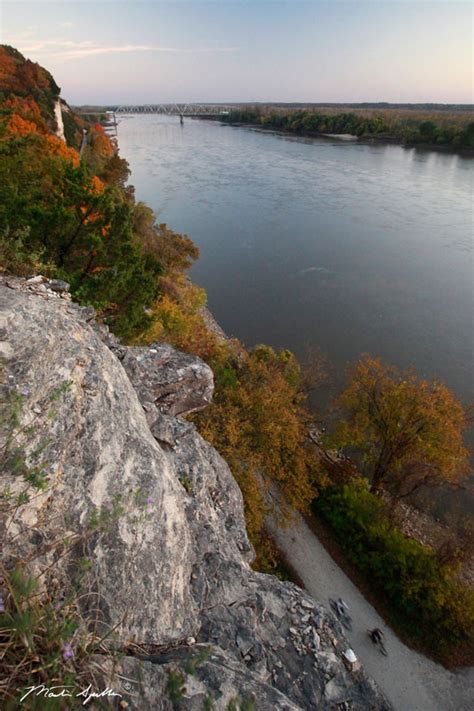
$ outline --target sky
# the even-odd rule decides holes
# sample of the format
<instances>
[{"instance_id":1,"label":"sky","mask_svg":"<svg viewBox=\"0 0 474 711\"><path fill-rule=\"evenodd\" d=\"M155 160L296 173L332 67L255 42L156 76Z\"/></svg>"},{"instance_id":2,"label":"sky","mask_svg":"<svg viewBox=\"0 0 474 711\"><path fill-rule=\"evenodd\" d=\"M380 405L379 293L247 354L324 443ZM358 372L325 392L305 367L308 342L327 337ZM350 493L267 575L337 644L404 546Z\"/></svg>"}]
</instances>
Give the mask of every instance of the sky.
<instances>
[{"instance_id":1,"label":"sky","mask_svg":"<svg viewBox=\"0 0 474 711\"><path fill-rule=\"evenodd\" d=\"M46 1L0 0L0 42L12 45L29 58L49 69L62 89L62 97L73 104L270 101L327 102L359 102L363 101L473 103L473 3L454 0L366 0L287 0L283 3L272 0L167 0L100 0L76 0Z\"/></svg>"}]
</instances>

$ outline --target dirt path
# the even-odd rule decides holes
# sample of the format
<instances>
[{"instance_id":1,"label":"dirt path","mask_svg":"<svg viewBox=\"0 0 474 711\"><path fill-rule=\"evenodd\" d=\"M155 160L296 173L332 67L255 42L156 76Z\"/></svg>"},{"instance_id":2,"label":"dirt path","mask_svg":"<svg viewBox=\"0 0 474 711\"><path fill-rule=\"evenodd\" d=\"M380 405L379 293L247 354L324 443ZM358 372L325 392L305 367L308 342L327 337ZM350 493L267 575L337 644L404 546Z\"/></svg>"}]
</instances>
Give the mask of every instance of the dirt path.
<instances>
[{"instance_id":1,"label":"dirt path","mask_svg":"<svg viewBox=\"0 0 474 711\"><path fill-rule=\"evenodd\" d=\"M353 631L346 633L352 647L367 671L378 684L397 711L474 711L474 668L458 673L452 673L429 659L405 646L385 623L350 580L334 561L300 515L296 514L293 524L288 529L281 529L270 523L269 529L276 542L302 580L307 591L328 607L328 597L342 597L350 607L353 620ZM368 639L367 629L377 627L384 631L389 657L383 657Z\"/></svg>"}]
</instances>

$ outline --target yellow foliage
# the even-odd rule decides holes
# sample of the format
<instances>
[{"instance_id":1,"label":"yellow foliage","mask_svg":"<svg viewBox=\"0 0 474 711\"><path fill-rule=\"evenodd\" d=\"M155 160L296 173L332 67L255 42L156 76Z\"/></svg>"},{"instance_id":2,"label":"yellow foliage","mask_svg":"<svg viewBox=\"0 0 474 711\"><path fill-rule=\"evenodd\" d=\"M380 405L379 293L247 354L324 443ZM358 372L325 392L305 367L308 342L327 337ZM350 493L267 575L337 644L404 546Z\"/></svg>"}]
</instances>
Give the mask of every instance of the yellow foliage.
<instances>
[{"instance_id":1,"label":"yellow foliage","mask_svg":"<svg viewBox=\"0 0 474 711\"><path fill-rule=\"evenodd\" d=\"M307 442L308 418L295 378L296 361L288 352L277 354L268 346L260 347L249 353L242 353L237 363L230 357L225 365L216 372L217 389L213 404L194 418L201 432L220 452L228 462L243 492L245 504L247 526L254 541L261 535L265 513L269 508L268 491L273 483L277 483L286 503L304 511L315 495L314 485L319 476L319 458L314 448Z\"/></svg>"},{"instance_id":2,"label":"yellow foliage","mask_svg":"<svg viewBox=\"0 0 474 711\"><path fill-rule=\"evenodd\" d=\"M335 434L331 438L331 444L338 447L352 447L359 450L372 482L373 490L383 487L388 488L394 495L406 495L420 486L435 481L456 482L469 471L468 462L468 452L464 446L462 432L466 425L465 414L462 406L442 383L418 380L413 371L401 373L393 366L383 364L379 359L366 355L358 362L353 370L348 387L339 397L337 403L346 415L338 424Z\"/></svg>"},{"instance_id":3,"label":"yellow foliage","mask_svg":"<svg viewBox=\"0 0 474 711\"><path fill-rule=\"evenodd\" d=\"M263 529L265 515L269 509L268 488L276 482L288 505L304 510L315 496L314 484L320 477L319 460L315 448L307 442L308 416L299 387L300 371L294 355L285 350L275 353L269 346L259 346L249 353L237 342L224 342L207 328L199 310L206 294L181 274L168 275L161 279L163 293L153 308L153 325L139 341L148 343L163 340L182 350L201 357L214 369L216 385L214 403L193 418L203 437L212 443L227 461L243 493L247 527L251 538L258 548Z\"/></svg>"}]
</instances>

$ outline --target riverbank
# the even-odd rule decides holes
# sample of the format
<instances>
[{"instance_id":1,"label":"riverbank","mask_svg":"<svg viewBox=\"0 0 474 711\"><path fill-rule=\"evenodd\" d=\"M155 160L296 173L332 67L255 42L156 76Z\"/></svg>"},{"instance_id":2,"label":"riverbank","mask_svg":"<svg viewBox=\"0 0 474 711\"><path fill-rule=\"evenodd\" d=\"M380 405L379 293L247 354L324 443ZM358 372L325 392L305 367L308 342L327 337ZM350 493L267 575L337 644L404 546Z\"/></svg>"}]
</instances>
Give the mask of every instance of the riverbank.
<instances>
[{"instance_id":1,"label":"riverbank","mask_svg":"<svg viewBox=\"0 0 474 711\"><path fill-rule=\"evenodd\" d=\"M455 671L461 668L471 668L474 662L472 656L465 655L463 649L459 649L457 656L440 655L432 648L423 643L422 639L415 637L400 618L396 615L388 602L380 592L375 590L367 578L347 556L337 539L333 530L319 517L313 513L303 516L305 523L332 559L357 588L364 598L376 611L385 624L392 628L400 641L415 652L420 653L451 671ZM298 566L292 565L291 569L300 579L300 573ZM282 552L286 559L287 555L282 548ZM414 540L422 541L414 537ZM425 541L424 545L430 545Z\"/></svg>"},{"instance_id":2,"label":"riverbank","mask_svg":"<svg viewBox=\"0 0 474 711\"><path fill-rule=\"evenodd\" d=\"M209 116L203 116L198 119L203 120L219 121L221 125L237 128L245 128L251 130L277 135L329 140L340 141L362 145L398 145L407 149L415 149L423 151L432 151L447 154L453 154L462 156L468 158L474 157L474 148L458 148L450 146L424 142L422 143L410 143L393 136L383 134L378 136L368 135L357 136L350 134L333 134L304 130L293 131L289 129L280 128L276 129L273 127L255 123L235 122L222 121L219 117ZM350 136L350 138L344 138Z\"/></svg>"},{"instance_id":3,"label":"riverbank","mask_svg":"<svg viewBox=\"0 0 474 711\"><path fill-rule=\"evenodd\" d=\"M405 501L400 501L395 504L387 498L386 502L391 511L391 515L395 524L404 535L418 542L435 550L447 549L466 548L467 551L459 572L460 579L474 589L474 553L468 545L469 532L463 538L457 530L420 509L420 508ZM217 338L227 345L233 347L236 356L241 357L244 350L237 340L232 340L225 332L208 307L204 306L200 312L206 326ZM331 458L319 443L319 438L314 436L313 430L311 430L310 439L315 444L325 460L332 466L337 466L337 461ZM327 537L329 529L325 526L326 535Z\"/></svg>"},{"instance_id":4,"label":"riverbank","mask_svg":"<svg viewBox=\"0 0 474 711\"><path fill-rule=\"evenodd\" d=\"M385 587L379 583L377 588L364 569L358 569L359 559L352 561L349 552L342 549L337 532L321 520L316 508L314 514L306 516L306 521L335 560L385 619L390 622L400 637L411 647L452 668L472 664L472 651L454 640L439 648L444 634L440 626L439 633L429 635L428 630L433 628L429 625L417 630L413 629L413 613L409 608L416 604L421 605L421 611L430 604L432 592L423 577L417 571L417 566L427 564L424 575L434 574L433 585L438 586L441 594L446 570L443 566L452 563L456 551L461 550L463 543L455 537L450 529L405 503L398 505L388 501L379 522L379 547L389 544L388 527L392 530L400 549L390 544L384 554L378 553L381 565L383 559L388 579L397 575L398 566L406 566L404 587L401 591L401 599L405 599L405 591L418 586L421 592L413 597L408 607L387 596ZM356 477L350 480L355 483L365 481L357 477L357 470L352 466L352 475L339 457L330 455L321 445L318 437L311 431L308 440L321 458L320 469L326 471L330 481L340 481L341 489L348 476ZM294 569L291 559L281 553L278 544L275 550L266 545L259 547L259 562L264 572L289 571L291 580L301 583L301 573ZM232 344L214 318L208 313L209 322L214 334L232 348ZM445 600L444 615L454 615L452 625L456 624L453 603L453 593L450 586ZM361 545L366 547L366 557L371 559L374 555L372 538L362 536ZM468 559L459 577L462 582L470 584ZM374 497L374 505L384 506L378 497ZM325 500L325 484L320 496ZM456 587L456 595L465 593ZM422 544L417 548L410 542ZM452 574L458 576L454 565Z\"/></svg>"},{"instance_id":5,"label":"riverbank","mask_svg":"<svg viewBox=\"0 0 474 711\"><path fill-rule=\"evenodd\" d=\"M326 223L315 239L311 239L311 251L295 250L291 241L292 262L280 269L277 288L269 288L268 280L262 279L266 292L272 296L264 313L260 307L259 290L261 276L269 273L268 264L273 268L273 263L265 259L254 268L261 246L285 244L286 233L280 235L277 230L290 210L289 233L295 235L294 224L298 225L299 247L307 225L297 222L302 211L290 213L294 203L287 200L289 194L296 196L304 192L306 186L321 186L310 214L320 215L324 200L332 200L335 194L339 201L330 203L329 218L335 213L335 207L347 213L347 202L356 192L358 205L364 202L372 204L367 198L371 191L371 179L380 184L379 162L382 152L362 150L344 152L343 148L312 150L302 141L283 141L251 135L247 132L223 132L212 126L196 123L182 127L175 122L148 117L142 123L151 129L155 146L161 144L157 165L173 159L179 146L179 163L167 182L162 180L165 192L160 201L173 196L165 189L170 180L174 194L177 180L182 184L182 173L178 170L187 156L185 176L192 176L194 185L198 175L189 161L188 147L193 148L192 155L199 155L199 167L212 169L207 180L201 179L198 203L192 213L195 219L183 223L183 208L180 215L167 208L166 217L173 225L177 219L179 229L193 235L203 250L203 260L216 253L218 258L205 267L206 279L200 279L193 274L193 279L207 286L214 273L223 284L223 290L211 289L212 303L219 307L218 317L222 317L231 331L243 337L249 346L264 341L294 349L296 345L280 326L298 315L298 306L288 299L288 290L296 286L305 289L305 303L317 303L319 312L334 314L336 287L340 291L354 276L354 264L349 242L341 244L341 251L350 263L349 271L341 264L323 252L319 255L314 247L325 243ZM289 399L275 407L274 371L267 371L261 380L261 370L268 356L273 368L278 366L278 354L267 347L250 356L251 350L240 359L232 357L215 358L206 336L200 331L192 331L197 325L190 310L190 299L176 294L176 279L167 279L163 298L157 305L156 317L166 326L160 337L205 358L216 374L216 396L214 404L201 417L199 424L201 431L231 464L231 468L243 491L253 532L258 529L261 511L252 471L258 471L264 457L272 469L267 474L267 480L279 479L280 471L272 460L274 451L284 451L294 431L283 424L292 408ZM250 184L254 195L258 196L260 215L263 205L277 209L280 204L282 211L270 235L263 234L261 242L256 240L255 230L259 227L250 205L243 213L240 207L235 231L230 230L226 212L218 221L216 190L220 173L215 173L217 165L224 165L226 184L232 186L232 196L238 193L239 203L247 205L245 187ZM390 189L384 182L383 191L384 221L386 209L392 207L398 229L402 225L397 208L406 205L406 190L395 203L401 174L425 180L417 161L407 160L398 147L385 152L396 157L395 166L402 166L404 170L391 172L394 179ZM254 324L255 332L250 334L245 323L241 329L231 312L230 319L221 306L228 295L234 313L240 312L246 320ZM305 311L305 319L300 322L302 334L311 331L319 341L326 336L325 325L312 320L312 327L308 330L309 314ZM240 288L235 289L232 273L225 271L229 261L239 265L239 274L244 276ZM202 225L203 205L212 211L212 220L205 220L205 239L199 243L199 230ZM337 330L351 341L354 324L347 326L342 318ZM301 453L306 450L307 429L302 446L294 450L294 463L300 466ZM273 166L282 186L275 205L275 182L271 180ZM216 150L221 141L225 147L224 162L216 163ZM219 240L215 243L207 239L217 218ZM359 309L359 304L352 302L350 313L367 315L367 309ZM331 234L331 246L340 242L339 230ZM424 367L415 350L410 350L411 360ZM288 182L293 176L299 190L291 193ZM364 273L356 262L355 274L359 279ZM124 129L133 129L135 121L124 122ZM262 156L254 160L258 145L262 145ZM364 243L367 244L367 220L364 220ZM297 477L293 477L292 493L297 492ZM380 311L380 289L376 289L377 307ZM370 328L376 328L379 321L370 319ZM315 292L313 287L321 282L322 292ZM308 223L308 231L316 223L313 217ZM352 166L353 157L361 156L356 166ZM393 245L390 234L387 229L387 244ZM195 150L195 135L199 140L199 151ZM338 374L342 371L341 364L335 361ZM376 236L380 243L380 231L377 223ZM337 182L330 181L333 173L339 178ZM273 322L273 330L269 333L268 321ZM247 457L251 466L241 466ZM320 265L327 265L334 271L324 270ZM239 181L241 165L246 168ZM437 166L448 161L432 161ZM360 174L369 177L361 181ZM192 199L196 191L188 193ZM190 187L185 179L184 187ZM260 547L255 535L256 547ZM235 150L230 152L229 143ZM420 167L425 168L423 159ZM242 259L248 254L250 259Z\"/></svg>"}]
</instances>

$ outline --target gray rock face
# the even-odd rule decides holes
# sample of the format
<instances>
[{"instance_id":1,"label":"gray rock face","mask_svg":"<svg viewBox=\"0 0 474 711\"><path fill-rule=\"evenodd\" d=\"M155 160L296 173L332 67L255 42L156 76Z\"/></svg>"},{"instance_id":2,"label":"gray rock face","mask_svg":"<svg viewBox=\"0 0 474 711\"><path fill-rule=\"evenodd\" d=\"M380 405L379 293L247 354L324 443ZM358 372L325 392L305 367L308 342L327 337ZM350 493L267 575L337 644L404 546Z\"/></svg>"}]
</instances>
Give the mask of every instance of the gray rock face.
<instances>
[{"instance_id":1,"label":"gray rock face","mask_svg":"<svg viewBox=\"0 0 474 711\"><path fill-rule=\"evenodd\" d=\"M197 645L192 649L181 648L157 656L152 654L147 660L127 657L122 662L122 674L133 681L119 691L132 711L140 711L145 707L157 711L203 711L207 699L212 699L212 709L223 711L232 708L232 703L239 705L235 708L250 708L260 711L297 711L300 707L291 702L287 697L269 684L265 684L251 671L241 664L228 652L205 645ZM176 691L171 690L172 683Z\"/></svg>"},{"instance_id":2,"label":"gray rock face","mask_svg":"<svg viewBox=\"0 0 474 711\"><path fill-rule=\"evenodd\" d=\"M231 700L251 701L256 709L389 709L388 704L362 671L350 672L342 659L347 643L324 609L294 585L250 570L253 551L246 535L241 492L221 456L196 432L195 427L175 414L194 411L209 402L212 392L212 373L203 362L161 344L148 348L125 348L93 321L93 314L47 289L20 280L0 278L0 350L4 364L4 391L23 395L22 425L30 428L23 446L33 461L41 441L41 457L49 478L49 489L22 507L8 530L16 539L16 548L5 542L12 563L17 555L39 552L35 564L40 572L53 563L48 546L40 544L68 534L75 543L72 562L55 564L46 581L60 595L66 579L77 578L77 559L85 556L90 560L92 582L82 600L84 620L100 609L99 622L105 628L114 627L117 644L137 643L153 652L148 658L127 656L120 661L119 671L132 682L132 693L124 696L132 709L205 709L205 699L212 699L216 709L226 709ZM107 530L99 533L91 524L96 516L108 518ZM20 491L21 483L5 473L0 484ZM178 699L173 696L175 679L180 678Z\"/></svg>"},{"instance_id":3,"label":"gray rock face","mask_svg":"<svg viewBox=\"0 0 474 711\"><path fill-rule=\"evenodd\" d=\"M91 558L94 566L94 587L86 603L93 610L100 590L101 615L104 625L120 623L120 637L150 642L175 640L196 632L198 625L189 579L194 561L193 544L185 510L186 502L182 486L163 451L149 430L142 406L120 362L79 317L75 305L40 292L36 294L0 287L0 319L5 330L4 347L11 358L7 362L9 385L18 392L25 391L24 422L36 428L25 448L32 454L40 442L47 442L42 454L49 478L50 489L22 509L17 527L34 525L44 540L53 540L56 533L90 531L92 516L109 511L111 517L120 505L126 513L112 524L111 531L100 537L89 535L78 547L78 556ZM44 529L42 522L54 491L55 530ZM60 386L68 387L58 400L54 418L49 413L56 408L51 399ZM41 565L46 567L50 561L46 555ZM138 524L133 521L134 515L141 519Z\"/></svg>"},{"instance_id":4,"label":"gray rock face","mask_svg":"<svg viewBox=\"0 0 474 711\"><path fill-rule=\"evenodd\" d=\"M122 364L144 407L149 409L154 403L161 412L171 415L185 415L204 408L211 402L214 387L212 370L199 358L180 353L167 344L154 344L148 348L116 348L115 352L121 360Z\"/></svg>"}]
</instances>

